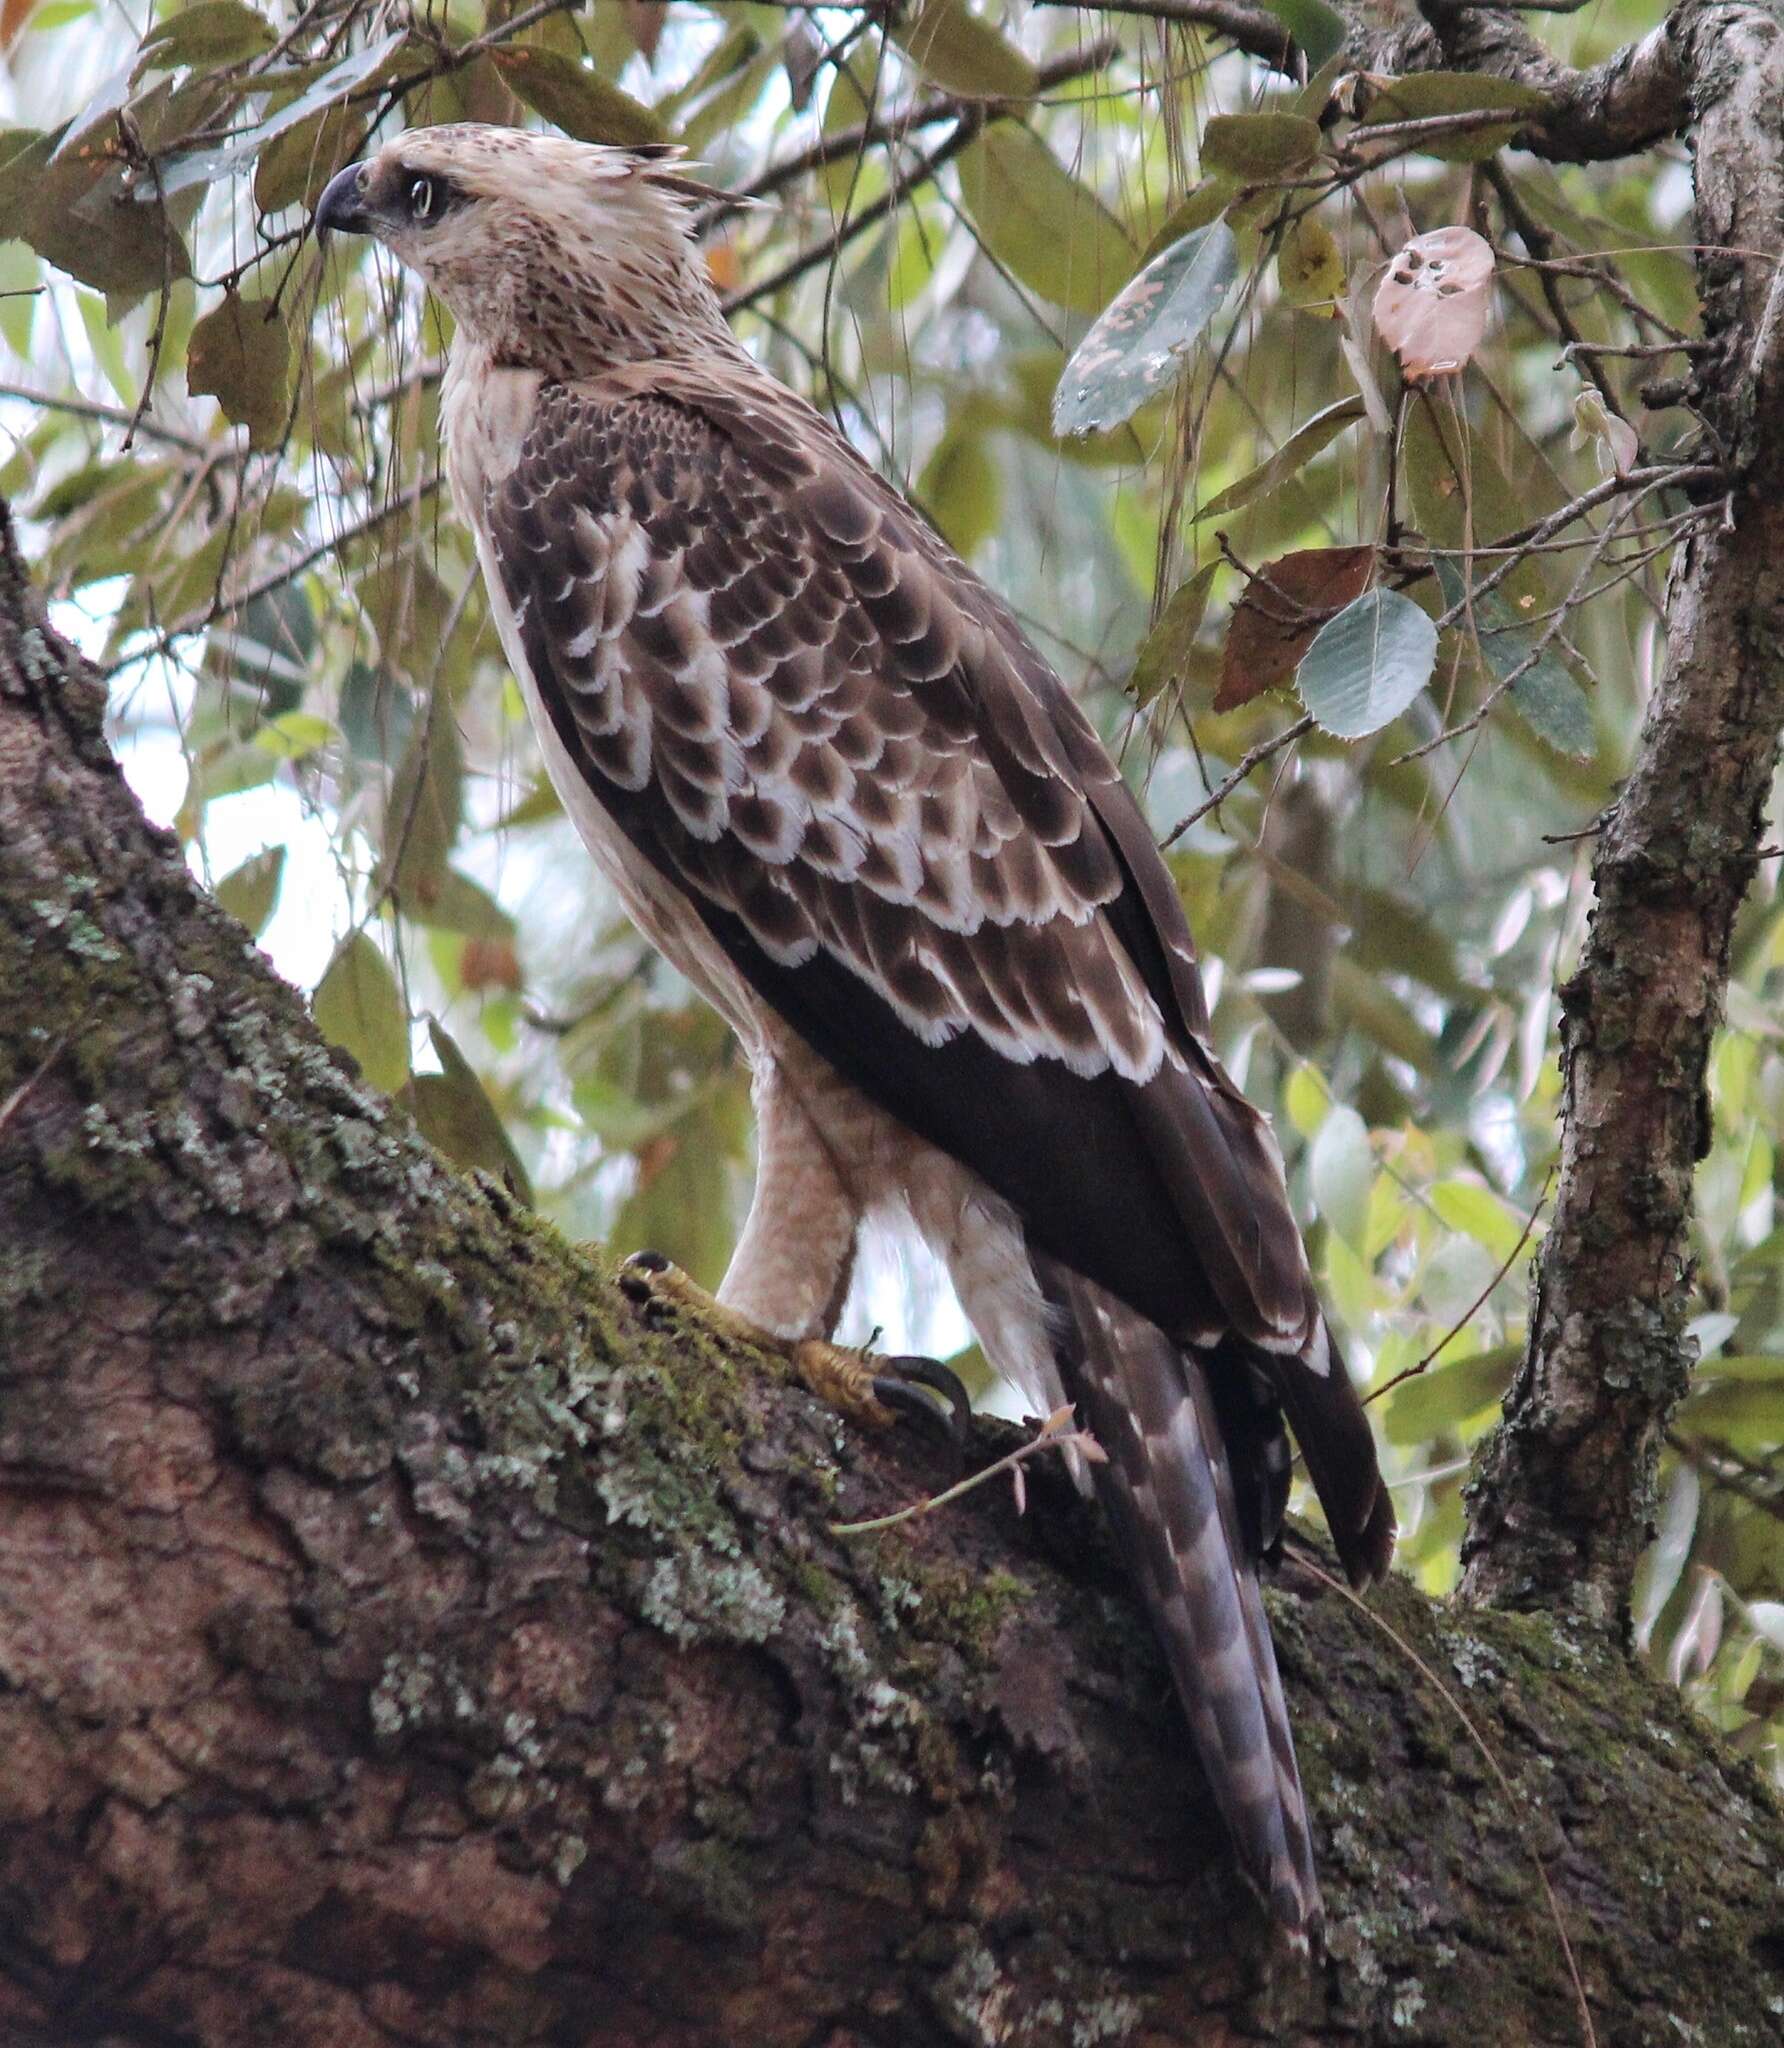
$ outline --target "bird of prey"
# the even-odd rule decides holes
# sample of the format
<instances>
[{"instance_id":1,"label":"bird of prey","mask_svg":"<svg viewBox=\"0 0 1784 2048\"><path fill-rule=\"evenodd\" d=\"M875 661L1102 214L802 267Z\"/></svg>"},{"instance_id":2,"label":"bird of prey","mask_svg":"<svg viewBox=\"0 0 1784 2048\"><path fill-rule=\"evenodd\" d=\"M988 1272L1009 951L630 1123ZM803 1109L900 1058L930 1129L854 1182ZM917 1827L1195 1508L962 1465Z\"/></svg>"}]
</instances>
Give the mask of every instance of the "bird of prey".
<instances>
[{"instance_id":1,"label":"bird of prey","mask_svg":"<svg viewBox=\"0 0 1784 2048\"><path fill-rule=\"evenodd\" d=\"M896 1376L831 1342L864 1218L901 1215L939 1254L988 1359L1046 1412L1069 1400L1108 1453L1099 1478L1244 1870L1290 1935L1307 1940L1321 1920L1308 1821L1256 1571L1279 1547L1294 1432L1344 1566L1359 1584L1385 1571L1396 1529L1368 1425L1316 1298L1272 1134L1217 1061L1191 935L1170 875L1095 731L1005 606L819 414L760 367L730 331L691 236L695 187L662 149L604 147L494 127L452 125L408 131L329 182L315 224L372 235L429 284L455 321L441 405L450 491L474 538L500 637L569 817L642 932L730 1020L752 1061L760 1162L752 1206L717 1301L731 1327L778 1345L814 1383L876 1415ZM647 1260L642 1284L676 1281Z\"/></svg>"}]
</instances>

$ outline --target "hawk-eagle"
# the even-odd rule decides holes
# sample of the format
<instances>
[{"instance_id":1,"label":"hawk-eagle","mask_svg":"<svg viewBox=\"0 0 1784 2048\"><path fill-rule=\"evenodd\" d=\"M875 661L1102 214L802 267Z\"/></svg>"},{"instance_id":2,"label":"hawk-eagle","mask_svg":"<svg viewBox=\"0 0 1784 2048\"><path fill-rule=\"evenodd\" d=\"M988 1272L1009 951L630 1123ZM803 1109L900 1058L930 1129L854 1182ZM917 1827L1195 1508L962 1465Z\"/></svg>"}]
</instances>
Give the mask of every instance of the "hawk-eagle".
<instances>
[{"instance_id":1,"label":"hawk-eagle","mask_svg":"<svg viewBox=\"0 0 1784 2048\"><path fill-rule=\"evenodd\" d=\"M1305 1936L1320 1920L1308 1822L1255 1567L1277 1550L1289 1481L1288 1418L1352 1579L1384 1571L1396 1528L1367 1423L1316 1299L1272 1134L1216 1060L1190 932L1170 875L1097 735L1008 610L820 415L761 368L730 331L689 233L695 194L667 154L460 124L407 132L328 184L316 225L372 234L433 287L455 319L441 406L451 493L475 541L497 626L566 810L643 933L727 1016L750 1055L760 1125L754 1202L718 1299L733 1318L822 1364L866 1216L901 1212L941 1256L988 1358L1046 1411L1070 1399L1108 1452L1102 1486L1244 1868L1286 1927Z\"/></svg>"}]
</instances>

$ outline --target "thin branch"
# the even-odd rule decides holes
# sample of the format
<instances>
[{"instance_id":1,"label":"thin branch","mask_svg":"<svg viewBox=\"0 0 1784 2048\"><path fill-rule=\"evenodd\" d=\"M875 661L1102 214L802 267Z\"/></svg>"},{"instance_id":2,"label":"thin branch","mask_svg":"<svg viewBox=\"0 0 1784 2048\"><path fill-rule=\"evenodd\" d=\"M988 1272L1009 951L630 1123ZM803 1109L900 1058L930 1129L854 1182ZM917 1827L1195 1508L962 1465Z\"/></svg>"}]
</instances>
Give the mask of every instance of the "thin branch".
<instances>
[{"instance_id":1,"label":"thin branch","mask_svg":"<svg viewBox=\"0 0 1784 2048\"><path fill-rule=\"evenodd\" d=\"M170 653L177 642L245 608L249 604L284 587L339 550L419 505L440 488L444 475L437 474L418 483L361 520L316 545L294 561L225 598L219 594L207 607L171 624L146 645L130 650L98 672L105 680L126 669Z\"/></svg>"},{"instance_id":2,"label":"thin branch","mask_svg":"<svg viewBox=\"0 0 1784 2048\"><path fill-rule=\"evenodd\" d=\"M1313 729L1314 721L1310 715L1305 715L1289 727L1253 747L1202 803L1180 820L1160 842L1161 848L1167 848L1203 817L1218 807L1261 764L1297 741Z\"/></svg>"},{"instance_id":3,"label":"thin branch","mask_svg":"<svg viewBox=\"0 0 1784 2048\"><path fill-rule=\"evenodd\" d=\"M906 140L916 131L960 118L964 102L950 96L937 95L869 121L825 135L795 154L775 162L731 193L721 194L699 223L702 230L748 201L767 197L806 175L853 156L871 145ZM1070 54L1051 60L1037 68L1038 91L1044 92L1102 70L1119 54L1119 44L1113 36L1099 39Z\"/></svg>"},{"instance_id":4,"label":"thin branch","mask_svg":"<svg viewBox=\"0 0 1784 2048\"><path fill-rule=\"evenodd\" d=\"M1407 1381L1424 1374L1448 1346L1467 1326L1509 1274L1530 1240L1553 1181L1555 1171L1551 1168L1515 1245L1487 1284L1433 1347L1414 1364L1404 1369L1364 1396L1363 1406L1370 1405Z\"/></svg>"},{"instance_id":5,"label":"thin branch","mask_svg":"<svg viewBox=\"0 0 1784 2048\"><path fill-rule=\"evenodd\" d=\"M853 240L891 213L908 195L932 179L937 170L958 155L982 132L987 116L984 108L966 107L960 111L959 124L947 138L897 177L877 200L839 224L824 240L796 255L764 279L725 298L724 311L731 315L775 294L810 271L835 258Z\"/></svg>"},{"instance_id":6,"label":"thin branch","mask_svg":"<svg viewBox=\"0 0 1784 2048\"><path fill-rule=\"evenodd\" d=\"M0 383L0 400L10 399L103 424L129 429L133 423L133 414L123 408L88 399L51 394L23 385ZM203 459L211 452L204 442L146 419L135 422L136 430L143 438L154 440Z\"/></svg>"}]
</instances>

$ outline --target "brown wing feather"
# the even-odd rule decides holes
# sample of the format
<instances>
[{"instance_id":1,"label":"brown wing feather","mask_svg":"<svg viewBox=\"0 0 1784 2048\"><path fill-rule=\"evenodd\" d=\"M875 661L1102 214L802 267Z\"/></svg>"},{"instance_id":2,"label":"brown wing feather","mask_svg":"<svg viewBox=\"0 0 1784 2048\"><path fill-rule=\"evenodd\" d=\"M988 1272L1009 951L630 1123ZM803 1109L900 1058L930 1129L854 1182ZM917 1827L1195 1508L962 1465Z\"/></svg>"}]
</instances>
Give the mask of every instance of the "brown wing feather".
<instances>
[{"instance_id":1,"label":"brown wing feather","mask_svg":"<svg viewBox=\"0 0 1784 2048\"><path fill-rule=\"evenodd\" d=\"M596 792L637 848L677 885L762 997L882 1106L970 1165L1016 1206L1033 1240L1183 1341L1208 1349L1235 1340L1277 1381L1349 1569L1362 1578L1384 1565L1393 1527L1366 1424L1319 1314L1270 1132L1214 1058L1192 944L1171 879L1097 737L1005 609L810 410L766 383L651 365L587 386L545 386L519 463L485 505L486 534L541 702Z\"/></svg>"}]
</instances>

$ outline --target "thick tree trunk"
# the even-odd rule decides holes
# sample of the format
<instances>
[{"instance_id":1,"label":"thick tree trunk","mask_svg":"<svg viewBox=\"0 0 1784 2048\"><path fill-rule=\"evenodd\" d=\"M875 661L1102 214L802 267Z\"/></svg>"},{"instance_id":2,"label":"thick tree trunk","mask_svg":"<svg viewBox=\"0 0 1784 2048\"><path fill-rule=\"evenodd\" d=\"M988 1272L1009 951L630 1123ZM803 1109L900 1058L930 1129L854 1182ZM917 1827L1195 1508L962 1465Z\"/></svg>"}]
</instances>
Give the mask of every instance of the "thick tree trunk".
<instances>
[{"instance_id":1,"label":"thick tree trunk","mask_svg":"<svg viewBox=\"0 0 1784 2048\"><path fill-rule=\"evenodd\" d=\"M1605 2045L1784 2039L1784 1820L1753 1773L1611 1648L1527 1617L1450 1615L1396 1585L1371 1617L1296 1569L1272 1607L1319 1828L1331 1954L1311 1967L1272 1951L1227 1859L1158 1659L1086 1508L1041 1475L1026 1520L995 1495L878 1538L838 1539L829 1522L883 1508L936 1479L917 1446L850 1442L806 1394L690 1327L643 1327L600 1272L488 1183L455 1175L317 1039L300 1004L142 817L102 743L98 689L37 618L8 542L0 568L0 1840L0 2041L11 2044L816 2044L1554 2043L1586 2038L1538 1866L1544 1864Z\"/></svg>"}]
</instances>

